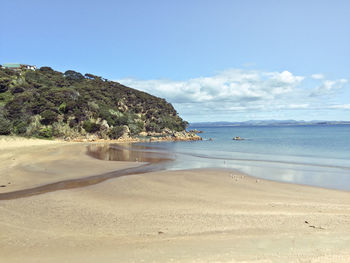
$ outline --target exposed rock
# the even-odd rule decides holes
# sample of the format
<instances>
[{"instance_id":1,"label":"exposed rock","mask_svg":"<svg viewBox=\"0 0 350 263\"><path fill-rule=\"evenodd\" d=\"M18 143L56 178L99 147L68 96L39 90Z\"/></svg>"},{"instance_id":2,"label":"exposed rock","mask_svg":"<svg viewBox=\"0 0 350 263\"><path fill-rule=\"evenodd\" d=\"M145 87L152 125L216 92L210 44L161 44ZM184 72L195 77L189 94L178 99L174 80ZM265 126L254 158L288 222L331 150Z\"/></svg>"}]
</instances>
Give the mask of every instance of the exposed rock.
<instances>
[{"instance_id":1,"label":"exposed rock","mask_svg":"<svg viewBox=\"0 0 350 263\"><path fill-rule=\"evenodd\" d=\"M188 132L196 133L197 134L202 133L204 132L196 129L193 129Z\"/></svg>"},{"instance_id":2,"label":"exposed rock","mask_svg":"<svg viewBox=\"0 0 350 263\"><path fill-rule=\"evenodd\" d=\"M130 138L130 130L128 126L126 125L124 125L123 128L124 128L124 132L122 136L119 138L124 139Z\"/></svg>"},{"instance_id":3,"label":"exposed rock","mask_svg":"<svg viewBox=\"0 0 350 263\"><path fill-rule=\"evenodd\" d=\"M173 136L175 141L179 141L196 140L202 140L202 138L196 134L192 132L189 132L183 131L181 132L175 132Z\"/></svg>"},{"instance_id":4,"label":"exposed rock","mask_svg":"<svg viewBox=\"0 0 350 263\"><path fill-rule=\"evenodd\" d=\"M164 128L162 132L162 134L173 134L174 132L168 128Z\"/></svg>"},{"instance_id":5,"label":"exposed rock","mask_svg":"<svg viewBox=\"0 0 350 263\"><path fill-rule=\"evenodd\" d=\"M109 126L107 121L106 120L102 120L101 124L101 128L109 129L110 126Z\"/></svg>"},{"instance_id":6,"label":"exposed rock","mask_svg":"<svg viewBox=\"0 0 350 263\"><path fill-rule=\"evenodd\" d=\"M148 135L147 132L143 132L139 133L139 136L146 137Z\"/></svg>"},{"instance_id":7,"label":"exposed rock","mask_svg":"<svg viewBox=\"0 0 350 263\"><path fill-rule=\"evenodd\" d=\"M92 141L97 141L99 139L97 135L93 134L87 134L86 137L87 141L91 142Z\"/></svg>"}]
</instances>

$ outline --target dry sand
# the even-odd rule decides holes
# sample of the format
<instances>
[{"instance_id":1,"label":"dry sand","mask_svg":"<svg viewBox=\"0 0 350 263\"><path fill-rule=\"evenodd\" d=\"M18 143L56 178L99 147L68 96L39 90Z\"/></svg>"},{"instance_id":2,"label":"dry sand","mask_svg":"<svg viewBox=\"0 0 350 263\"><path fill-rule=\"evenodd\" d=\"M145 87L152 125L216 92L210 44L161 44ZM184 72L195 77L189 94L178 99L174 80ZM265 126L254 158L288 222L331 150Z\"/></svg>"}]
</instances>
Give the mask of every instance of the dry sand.
<instances>
[{"instance_id":1,"label":"dry sand","mask_svg":"<svg viewBox=\"0 0 350 263\"><path fill-rule=\"evenodd\" d=\"M33 146L40 146L49 145L60 144L64 144L64 142L63 141L51 140L46 140L31 138L20 137L14 136L1 136L0 134L0 150L5 150L19 148L23 148Z\"/></svg>"},{"instance_id":2,"label":"dry sand","mask_svg":"<svg viewBox=\"0 0 350 263\"><path fill-rule=\"evenodd\" d=\"M350 193L310 187L259 180L225 170L206 169L185 171L164 171L116 178L92 186L60 191L19 199L0 201L0 262L350 262ZM38 148L29 147L27 153L15 152L16 158L22 158L20 163L11 166L17 173L16 177L27 176L26 166L34 162L37 170L44 165L48 170L57 169L56 180L70 168L55 165L54 152L62 152L61 162L71 162L69 152L81 151L79 158L75 159L76 165L80 159L85 163L78 170L71 170L70 176L77 176L74 172L85 175L91 172L92 167L99 166L93 172L104 172L104 169L116 169L119 163L95 160L82 154L82 145L67 146L63 145L57 145ZM35 149L35 159L29 155L30 149ZM2 170L7 164L0 155ZM18 180L18 184L27 185L27 180ZM47 161L37 162L39 158L48 158ZM107 163L112 163L113 167L108 167ZM66 160L62 154L65 151Z\"/></svg>"}]
</instances>

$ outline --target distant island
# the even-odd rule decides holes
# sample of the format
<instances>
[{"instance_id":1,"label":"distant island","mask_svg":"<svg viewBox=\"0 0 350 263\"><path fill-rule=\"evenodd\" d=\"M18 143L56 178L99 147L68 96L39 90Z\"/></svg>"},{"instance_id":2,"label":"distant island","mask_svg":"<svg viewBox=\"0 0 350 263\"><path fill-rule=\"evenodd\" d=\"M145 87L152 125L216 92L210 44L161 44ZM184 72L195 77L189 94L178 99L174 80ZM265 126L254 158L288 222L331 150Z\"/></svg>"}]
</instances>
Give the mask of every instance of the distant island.
<instances>
[{"instance_id":1,"label":"distant island","mask_svg":"<svg viewBox=\"0 0 350 263\"><path fill-rule=\"evenodd\" d=\"M67 140L85 140L92 141L100 139L113 139L126 140L142 138L147 138L155 140L192 140L201 139L197 135L185 131L188 123L179 117L173 106L165 100L92 74L83 74L69 69L63 73L48 67L42 67L38 69L34 66L18 64L4 64L0 69L0 135L15 135L44 138L61 138Z\"/></svg>"},{"instance_id":2,"label":"distant island","mask_svg":"<svg viewBox=\"0 0 350 263\"><path fill-rule=\"evenodd\" d=\"M196 122L190 123L191 128L192 127L214 127L237 126L293 126L318 125L350 125L350 121L325 121L319 120L307 121L285 120L249 120L251 121L237 122Z\"/></svg>"}]
</instances>

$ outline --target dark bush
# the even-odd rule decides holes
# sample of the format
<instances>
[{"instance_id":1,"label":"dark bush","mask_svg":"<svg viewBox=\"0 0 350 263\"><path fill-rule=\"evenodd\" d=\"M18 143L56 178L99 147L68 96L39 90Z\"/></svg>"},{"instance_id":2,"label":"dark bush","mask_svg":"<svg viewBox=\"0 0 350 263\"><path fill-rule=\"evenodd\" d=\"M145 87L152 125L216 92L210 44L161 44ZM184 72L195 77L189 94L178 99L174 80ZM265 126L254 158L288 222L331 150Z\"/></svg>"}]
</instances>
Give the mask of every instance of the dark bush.
<instances>
[{"instance_id":1,"label":"dark bush","mask_svg":"<svg viewBox=\"0 0 350 263\"><path fill-rule=\"evenodd\" d=\"M146 131L149 132L159 132L157 133L161 132L161 128L155 123L154 122L150 122L147 126L146 124Z\"/></svg>"},{"instance_id":2,"label":"dark bush","mask_svg":"<svg viewBox=\"0 0 350 263\"><path fill-rule=\"evenodd\" d=\"M88 120L84 122L83 127L88 133L94 133L100 130L100 124L97 124L92 122Z\"/></svg>"},{"instance_id":3,"label":"dark bush","mask_svg":"<svg viewBox=\"0 0 350 263\"><path fill-rule=\"evenodd\" d=\"M110 139L117 139L121 137L124 133L124 127L122 126L115 126L117 127L113 127L109 132L108 135Z\"/></svg>"},{"instance_id":4,"label":"dark bush","mask_svg":"<svg viewBox=\"0 0 350 263\"><path fill-rule=\"evenodd\" d=\"M44 111L40 114L43 119L42 118L41 123L45 125L49 125L56 121L56 117L57 115L54 111L50 110L46 110Z\"/></svg>"},{"instance_id":5,"label":"dark bush","mask_svg":"<svg viewBox=\"0 0 350 263\"><path fill-rule=\"evenodd\" d=\"M75 127L78 123L76 119L73 119L69 121L69 127L71 128Z\"/></svg>"},{"instance_id":6,"label":"dark bush","mask_svg":"<svg viewBox=\"0 0 350 263\"><path fill-rule=\"evenodd\" d=\"M44 73L52 73L55 71L50 67L44 66L39 69L39 70Z\"/></svg>"},{"instance_id":7,"label":"dark bush","mask_svg":"<svg viewBox=\"0 0 350 263\"><path fill-rule=\"evenodd\" d=\"M27 127L28 126L27 122L23 121L19 121L19 123L18 121L14 127L14 132L17 134L22 134L26 133Z\"/></svg>"},{"instance_id":8,"label":"dark bush","mask_svg":"<svg viewBox=\"0 0 350 263\"><path fill-rule=\"evenodd\" d=\"M122 125L127 125L128 123L128 116L124 115L120 117L116 117L116 116L114 117L115 123L115 125L121 126Z\"/></svg>"},{"instance_id":9,"label":"dark bush","mask_svg":"<svg viewBox=\"0 0 350 263\"><path fill-rule=\"evenodd\" d=\"M12 127L11 122L3 117L0 116L0 135L7 135L11 133L11 129Z\"/></svg>"},{"instance_id":10,"label":"dark bush","mask_svg":"<svg viewBox=\"0 0 350 263\"><path fill-rule=\"evenodd\" d=\"M0 79L0 93L6 92L8 90L10 82L10 79Z\"/></svg>"},{"instance_id":11,"label":"dark bush","mask_svg":"<svg viewBox=\"0 0 350 263\"><path fill-rule=\"evenodd\" d=\"M24 87L22 86L18 86L14 87L11 91L12 94L20 93L24 92Z\"/></svg>"}]
</instances>

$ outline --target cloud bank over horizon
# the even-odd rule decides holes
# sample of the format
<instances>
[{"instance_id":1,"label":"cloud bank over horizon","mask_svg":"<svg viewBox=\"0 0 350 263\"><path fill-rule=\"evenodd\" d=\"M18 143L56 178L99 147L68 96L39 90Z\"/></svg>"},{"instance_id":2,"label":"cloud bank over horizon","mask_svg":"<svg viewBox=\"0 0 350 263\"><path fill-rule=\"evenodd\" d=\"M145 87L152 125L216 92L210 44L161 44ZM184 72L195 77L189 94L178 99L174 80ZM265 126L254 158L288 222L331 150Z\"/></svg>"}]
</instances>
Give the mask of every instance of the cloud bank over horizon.
<instances>
[{"instance_id":1,"label":"cloud bank over horizon","mask_svg":"<svg viewBox=\"0 0 350 263\"><path fill-rule=\"evenodd\" d=\"M140 80L132 78L124 78L117 81L125 85L166 99L173 104L182 117L191 122L202 121L242 121L252 119L298 119L310 120L315 119L336 120L346 120L346 113L349 114L350 105L344 101L344 94L349 95L348 82L346 78L331 80L322 74L317 73L310 76L304 76L296 75L289 71L275 72L240 69L229 69L208 77L199 77L181 81L167 80Z\"/></svg>"}]
</instances>

